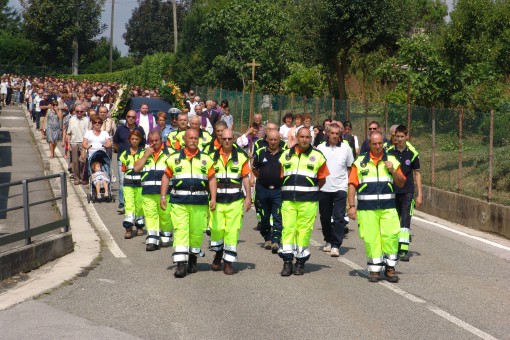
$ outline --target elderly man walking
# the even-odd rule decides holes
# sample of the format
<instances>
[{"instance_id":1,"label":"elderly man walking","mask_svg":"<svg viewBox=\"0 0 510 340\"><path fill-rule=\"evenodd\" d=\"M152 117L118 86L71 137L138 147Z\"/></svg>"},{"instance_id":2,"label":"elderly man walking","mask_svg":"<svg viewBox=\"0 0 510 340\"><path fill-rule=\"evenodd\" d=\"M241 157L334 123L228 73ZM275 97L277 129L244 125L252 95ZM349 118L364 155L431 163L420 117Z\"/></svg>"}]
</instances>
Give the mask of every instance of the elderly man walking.
<instances>
[{"instance_id":1,"label":"elderly man walking","mask_svg":"<svg viewBox=\"0 0 510 340\"><path fill-rule=\"evenodd\" d=\"M378 282L381 278L381 272L384 268L387 281L397 283L399 279L395 271L395 266L398 260L397 256L399 241L400 223L396 208L395 195L393 185L400 187L404 185L406 179L400 168L400 164L394 156L386 153L383 146L383 135L378 131L374 131L369 138L370 151L358 156L353 165L349 177L348 206L348 214L350 219L357 219L359 228L359 235L364 241L368 260L369 282ZM358 206L355 205L355 196L357 192Z\"/></svg>"},{"instance_id":2,"label":"elderly man walking","mask_svg":"<svg viewBox=\"0 0 510 340\"><path fill-rule=\"evenodd\" d=\"M89 125L89 118L84 115L86 111L84 105L78 105L75 109L75 115L70 119L68 128L67 133L70 139L72 164L72 168L74 179L74 184L77 185L82 181L81 177L83 173L84 162L82 159L81 154L83 151L82 146L83 138L88 129ZM82 183L86 185L86 182Z\"/></svg>"},{"instance_id":3,"label":"elderly man walking","mask_svg":"<svg viewBox=\"0 0 510 340\"><path fill-rule=\"evenodd\" d=\"M311 131L307 128L300 128L297 133L297 144L283 153L280 157L282 168L283 183L282 190L282 215L283 225L281 245L279 256L285 261L281 272L281 276L303 275L305 263L310 257L309 245L318 207L319 195L319 189L324 185L329 172L324 155L311 146ZM294 271L291 264L296 256L296 263Z\"/></svg>"},{"instance_id":4,"label":"elderly man walking","mask_svg":"<svg viewBox=\"0 0 510 340\"><path fill-rule=\"evenodd\" d=\"M212 215L211 242L211 247L216 253L212 266L212 271L217 271L221 269L221 263L222 257L224 264L224 273L228 275L234 274L232 263L237 261L237 246L239 233L242 227L243 211L247 212L251 207L251 199L249 175L250 174L249 157L240 147L233 146L234 140L232 129L223 129L221 137L221 147L213 153L213 164L217 181L217 203ZM244 187L245 195L243 192Z\"/></svg>"},{"instance_id":5,"label":"elderly man walking","mask_svg":"<svg viewBox=\"0 0 510 340\"><path fill-rule=\"evenodd\" d=\"M174 245L173 262L177 264L174 274L175 278L183 278L188 273L197 273L197 257L204 256L201 247L206 226L209 205L210 210L214 211L216 207L216 195L217 187L212 158L198 149L199 132L194 129L189 129L185 132L183 149L170 155L166 162L166 168L161 181L161 190L160 205L163 210L167 210L167 203L166 194L170 179L174 178L174 184L170 194L169 202L172 206L170 214L174 227Z\"/></svg>"}]
</instances>

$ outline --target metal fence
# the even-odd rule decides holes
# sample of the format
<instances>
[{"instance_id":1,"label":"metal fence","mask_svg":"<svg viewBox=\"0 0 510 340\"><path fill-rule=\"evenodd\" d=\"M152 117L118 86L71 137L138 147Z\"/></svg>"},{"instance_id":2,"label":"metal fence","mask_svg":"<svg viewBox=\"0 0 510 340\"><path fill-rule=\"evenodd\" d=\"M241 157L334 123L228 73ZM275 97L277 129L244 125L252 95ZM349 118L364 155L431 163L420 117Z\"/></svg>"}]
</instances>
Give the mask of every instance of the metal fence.
<instances>
[{"instance_id":1,"label":"metal fence","mask_svg":"<svg viewBox=\"0 0 510 340\"><path fill-rule=\"evenodd\" d=\"M353 133L357 135L360 143L367 137L367 124L373 120L377 121L383 126L383 131L389 137L389 126L396 124L408 125L412 144L419 150L424 184L489 201L510 205L510 162L505 156L510 150L510 137L508 133L510 129L510 105L503 105L490 112L471 111L461 108L433 108L400 104L365 102L353 100L342 101L332 98L310 98L280 94L264 94L256 93L254 97L254 112L262 115L264 121L270 121L282 124L282 118L286 112L311 114L313 125L321 124L327 117L342 121L350 120L354 128ZM249 121L250 93L217 88L195 87L195 92L203 100L207 99L228 100L234 120L234 128L238 131L246 131Z\"/></svg>"},{"instance_id":2,"label":"metal fence","mask_svg":"<svg viewBox=\"0 0 510 340\"><path fill-rule=\"evenodd\" d=\"M66 176L64 172L63 173L28 179L2 184L0 184L0 190L10 187L21 185L22 187L22 192L23 204L18 206L11 207L0 210L1 214L11 211L23 209L23 213L24 231L9 234L0 236L0 246L2 246L23 240L25 240L25 245L30 245L32 242L31 238L38 235L60 228L67 232L69 228L69 222L67 208L67 191ZM62 210L62 215L60 219L36 227L32 227L30 219L30 207L56 201L61 200ZM30 196L29 183L44 181L54 178L60 178L60 196L50 198L34 202L30 202Z\"/></svg>"}]
</instances>

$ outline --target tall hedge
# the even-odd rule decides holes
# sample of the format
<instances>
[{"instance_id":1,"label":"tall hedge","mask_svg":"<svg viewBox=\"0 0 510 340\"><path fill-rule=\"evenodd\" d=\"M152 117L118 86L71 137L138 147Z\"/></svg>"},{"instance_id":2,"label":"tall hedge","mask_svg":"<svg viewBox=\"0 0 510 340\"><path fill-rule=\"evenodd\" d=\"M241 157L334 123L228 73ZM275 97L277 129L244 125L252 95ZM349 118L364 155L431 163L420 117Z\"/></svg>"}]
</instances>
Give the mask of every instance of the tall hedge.
<instances>
[{"instance_id":1,"label":"tall hedge","mask_svg":"<svg viewBox=\"0 0 510 340\"><path fill-rule=\"evenodd\" d=\"M96 82L114 82L131 85L138 85L144 88L153 88L161 85L162 80L168 81L172 77L173 71L173 65L175 61L175 55L171 53L158 53L145 57L140 65L130 69L111 73L93 74L69 75L65 75L61 77L74 79L78 81L86 80Z\"/></svg>"}]
</instances>

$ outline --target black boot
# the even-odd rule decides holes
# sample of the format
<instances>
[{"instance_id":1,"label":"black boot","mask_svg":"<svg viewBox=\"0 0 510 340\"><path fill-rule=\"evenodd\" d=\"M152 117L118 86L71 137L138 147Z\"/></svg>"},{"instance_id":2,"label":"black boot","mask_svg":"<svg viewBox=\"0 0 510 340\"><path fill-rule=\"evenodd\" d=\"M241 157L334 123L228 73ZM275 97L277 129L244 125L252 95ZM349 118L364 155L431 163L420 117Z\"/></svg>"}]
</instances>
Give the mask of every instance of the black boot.
<instances>
[{"instance_id":1,"label":"black boot","mask_svg":"<svg viewBox=\"0 0 510 340\"><path fill-rule=\"evenodd\" d=\"M190 254L189 257L188 265L187 270L188 273L196 273L197 271L197 256L193 254Z\"/></svg>"},{"instance_id":2,"label":"black boot","mask_svg":"<svg viewBox=\"0 0 510 340\"><path fill-rule=\"evenodd\" d=\"M304 273L304 262L296 262L295 266L294 275L303 275Z\"/></svg>"},{"instance_id":3,"label":"black boot","mask_svg":"<svg viewBox=\"0 0 510 340\"><path fill-rule=\"evenodd\" d=\"M288 276L292 275L293 271L292 265L292 261L285 260L284 263L283 268L281 272L281 276Z\"/></svg>"},{"instance_id":4,"label":"black boot","mask_svg":"<svg viewBox=\"0 0 510 340\"><path fill-rule=\"evenodd\" d=\"M186 262L177 262L177 265L175 270L174 275L176 278L182 278L186 276Z\"/></svg>"},{"instance_id":5,"label":"black boot","mask_svg":"<svg viewBox=\"0 0 510 340\"><path fill-rule=\"evenodd\" d=\"M223 251L217 251L215 255L214 259L211 265L211 267L212 271L220 271L221 269L221 263L223 255Z\"/></svg>"}]
</instances>

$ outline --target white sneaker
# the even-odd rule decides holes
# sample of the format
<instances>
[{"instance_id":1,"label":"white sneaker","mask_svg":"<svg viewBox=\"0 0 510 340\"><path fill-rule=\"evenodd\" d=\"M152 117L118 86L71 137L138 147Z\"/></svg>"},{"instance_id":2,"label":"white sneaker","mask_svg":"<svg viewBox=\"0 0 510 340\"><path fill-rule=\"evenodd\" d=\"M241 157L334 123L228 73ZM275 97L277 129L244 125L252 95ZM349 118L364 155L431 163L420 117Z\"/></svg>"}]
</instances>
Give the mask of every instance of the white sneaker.
<instances>
[{"instance_id":1,"label":"white sneaker","mask_svg":"<svg viewBox=\"0 0 510 340\"><path fill-rule=\"evenodd\" d=\"M339 249L337 248L332 248L330 253L331 257L338 257L340 256Z\"/></svg>"},{"instance_id":2,"label":"white sneaker","mask_svg":"<svg viewBox=\"0 0 510 340\"><path fill-rule=\"evenodd\" d=\"M323 246L322 251L325 252L330 252L331 250L331 244L329 243L327 243Z\"/></svg>"}]
</instances>

